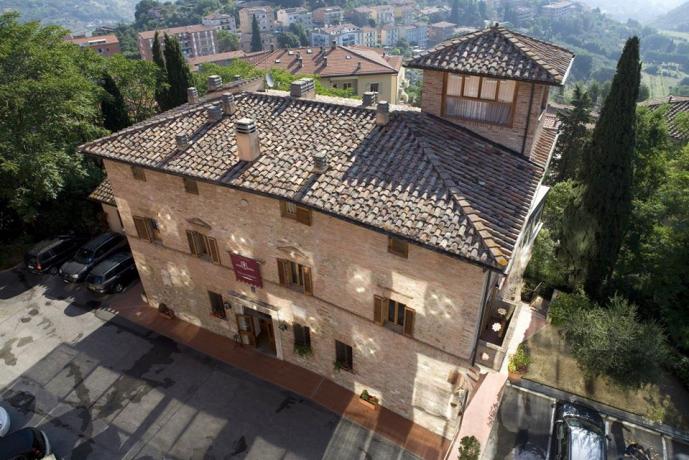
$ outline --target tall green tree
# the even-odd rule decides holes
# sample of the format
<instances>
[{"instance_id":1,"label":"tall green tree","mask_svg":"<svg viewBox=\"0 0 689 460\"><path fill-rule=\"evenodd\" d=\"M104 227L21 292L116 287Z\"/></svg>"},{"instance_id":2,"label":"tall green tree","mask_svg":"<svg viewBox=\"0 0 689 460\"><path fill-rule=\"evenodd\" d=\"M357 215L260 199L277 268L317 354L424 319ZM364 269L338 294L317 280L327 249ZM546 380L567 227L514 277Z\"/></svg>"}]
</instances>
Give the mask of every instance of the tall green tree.
<instances>
[{"instance_id":1,"label":"tall green tree","mask_svg":"<svg viewBox=\"0 0 689 460\"><path fill-rule=\"evenodd\" d=\"M171 108L168 92L169 88L167 72L165 60L158 31L155 31L152 47L152 53L153 61L158 68L157 77L155 87L155 98L161 111L167 110Z\"/></svg>"},{"instance_id":2,"label":"tall green tree","mask_svg":"<svg viewBox=\"0 0 689 460\"><path fill-rule=\"evenodd\" d=\"M628 224L632 208L632 186L636 137L636 103L638 96L640 80L639 39L634 37L627 40L608 94L603 105L600 116L593 133L591 142L584 153L584 163L574 199L566 209L560 250L569 264L571 275L578 281L583 281L584 287L589 296L597 300L604 297L602 288L611 277Z\"/></svg>"},{"instance_id":3,"label":"tall green tree","mask_svg":"<svg viewBox=\"0 0 689 460\"><path fill-rule=\"evenodd\" d=\"M166 102L168 108L173 108L185 103L187 98L187 89L193 85L193 79L188 66L180 48L179 43L175 37L170 37L166 33L164 43L164 54L168 85Z\"/></svg>"},{"instance_id":4,"label":"tall green tree","mask_svg":"<svg viewBox=\"0 0 689 460\"><path fill-rule=\"evenodd\" d=\"M575 178L582 159L583 152L588 141L588 134L587 125L591 120L591 101L588 95L578 84L574 90L573 97L571 101L572 108L557 115L561 123L560 134L551 165L551 176L557 182Z\"/></svg>"},{"instance_id":5,"label":"tall green tree","mask_svg":"<svg viewBox=\"0 0 689 460\"><path fill-rule=\"evenodd\" d=\"M103 126L110 131L115 132L125 128L131 125L131 121L128 112L124 99L117 84L109 73L105 71L101 85L104 91L103 97L101 101L101 111L103 119Z\"/></svg>"},{"instance_id":6,"label":"tall green tree","mask_svg":"<svg viewBox=\"0 0 689 460\"><path fill-rule=\"evenodd\" d=\"M236 34L233 33L226 30L217 30L216 34L218 42L219 52L226 52L238 50L240 46L239 40Z\"/></svg>"},{"instance_id":7,"label":"tall green tree","mask_svg":"<svg viewBox=\"0 0 689 460\"><path fill-rule=\"evenodd\" d=\"M251 52L263 51L263 46L261 37L259 24L257 19L254 14L252 21Z\"/></svg>"}]
</instances>

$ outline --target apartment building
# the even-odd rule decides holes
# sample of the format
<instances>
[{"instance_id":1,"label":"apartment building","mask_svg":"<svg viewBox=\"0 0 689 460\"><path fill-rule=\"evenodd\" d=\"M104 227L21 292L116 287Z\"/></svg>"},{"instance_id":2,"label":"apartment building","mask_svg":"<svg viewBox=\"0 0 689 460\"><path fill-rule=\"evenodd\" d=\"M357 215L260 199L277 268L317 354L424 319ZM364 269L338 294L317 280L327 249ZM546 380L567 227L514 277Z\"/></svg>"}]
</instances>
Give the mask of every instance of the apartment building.
<instances>
[{"instance_id":1,"label":"apartment building","mask_svg":"<svg viewBox=\"0 0 689 460\"><path fill-rule=\"evenodd\" d=\"M445 21L440 22L431 24L428 27L428 42L429 46L433 46L446 40L450 38L455 34L456 24Z\"/></svg>"},{"instance_id":2,"label":"apartment building","mask_svg":"<svg viewBox=\"0 0 689 460\"><path fill-rule=\"evenodd\" d=\"M400 38L404 38L408 43L414 46L418 46L422 48L426 48L428 39L428 26L423 23L416 23L418 24L405 25L399 26L399 34Z\"/></svg>"},{"instance_id":3,"label":"apartment building","mask_svg":"<svg viewBox=\"0 0 689 460\"><path fill-rule=\"evenodd\" d=\"M233 15L216 12L212 14L206 16L202 18L202 24L207 26L214 27L225 30L231 32L237 32L237 28L235 18Z\"/></svg>"},{"instance_id":4,"label":"apartment building","mask_svg":"<svg viewBox=\"0 0 689 460\"><path fill-rule=\"evenodd\" d=\"M379 100L385 100L393 104L397 103L401 83L404 77L401 56L386 55L382 50L355 46L329 46L331 47L315 48L277 49L270 53L256 54L245 59L262 70L279 69L285 70L294 74L317 75L323 85L334 88L351 90L354 95L362 95L366 92L376 92Z\"/></svg>"},{"instance_id":5,"label":"apartment building","mask_svg":"<svg viewBox=\"0 0 689 460\"><path fill-rule=\"evenodd\" d=\"M365 389L385 407L449 439L458 431L464 401L476 386L476 364L490 359L477 351L485 320L496 314L496 300L511 297L529 255L543 203L542 179L557 136L542 126L543 99L550 87L563 85L574 55L566 50L498 27L463 37L408 62L424 72L422 110L400 109L380 101L375 108L313 96L313 81L296 80L290 94L248 92L200 101L192 90L189 105L80 147L82 152L102 159L151 308L169 307L180 318L233 338L247 347L303 367L359 394Z\"/></svg>"},{"instance_id":6,"label":"apartment building","mask_svg":"<svg viewBox=\"0 0 689 460\"><path fill-rule=\"evenodd\" d=\"M302 25L304 28L308 29L312 27L312 13L302 7L296 7L294 8L289 8L279 9L276 14L278 23L285 29L294 24Z\"/></svg>"},{"instance_id":7,"label":"apartment building","mask_svg":"<svg viewBox=\"0 0 689 460\"><path fill-rule=\"evenodd\" d=\"M326 47L332 45L333 43L340 46L346 46L361 45L361 29L353 24L348 23L341 24L315 29L311 32L311 45L317 47Z\"/></svg>"},{"instance_id":8,"label":"apartment building","mask_svg":"<svg viewBox=\"0 0 689 460\"><path fill-rule=\"evenodd\" d=\"M395 11L393 6L389 5L379 5L375 6L362 6L354 8L351 12L351 17L353 22L361 26L368 24L371 20L377 26L388 24L393 24L395 21Z\"/></svg>"},{"instance_id":9,"label":"apartment building","mask_svg":"<svg viewBox=\"0 0 689 460\"><path fill-rule=\"evenodd\" d=\"M274 17L272 8L269 6L258 6L254 7L249 7L240 9L239 12L240 32L244 34L248 34L252 33L252 28L253 18L256 17L259 27L260 32L271 32L273 29Z\"/></svg>"},{"instance_id":10,"label":"apartment building","mask_svg":"<svg viewBox=\"0 0 689 460\"><path fill-rule=\"evenodd\" d=\"M116 35L112 34L105 35L86 37L69 37L65 40L82 47L84 47L92 49L99 54L108 57L121 52L119 41Z\"/></svg>"},{"instance_id":11,"label":"apartment building","mask_svg":"<svg viewBox=\"0 0 689 460\"><path fill-rule=\"evenodd\" d=\"M142 59L151 61L153 59L152 52L152 47L155 33L158 32L160 42L162 47L164 35L175 36L179 42L182 52L186 58L215 54L219 51L216 34L217 26L209 26L201 24L193 25L140 32L138 35L138 47Z\"/></svg>"},{"instance_id":12,"label":"apartment building","mask_svg":"<svg viewBox=\"0 0 689 460\"><path fill-rule=\"evenodd\" d=\"M578 3L572 1L566 0L563 0L551 3L541 6L541 13L545 16L551 18L561 18L573 13L580 9Z\"/></svg>"},{"instance_id":13,"label":"apartment building","mask_svg":"<svg viewBox=\"0 0 689 460\"><path fill-rule=\"evenodd\" d=\"M344 12L342 8L335 6L330 7L323 7L313 10L312 15L312 21L317 24L321 26L337 25L343 22L344 18Z\"/></svg>"},{"instance_id":14,"label":"apartment building","mask_svg":"<svg viewBox=\"0 0 689 460\"><path fill-rule=\"evenodd\" d=\"M360 27L359 38L359 43L361 46L373 48L380 46L380 39L378 29L374 27L366 26Z\"/></svg>"}]
</instances>

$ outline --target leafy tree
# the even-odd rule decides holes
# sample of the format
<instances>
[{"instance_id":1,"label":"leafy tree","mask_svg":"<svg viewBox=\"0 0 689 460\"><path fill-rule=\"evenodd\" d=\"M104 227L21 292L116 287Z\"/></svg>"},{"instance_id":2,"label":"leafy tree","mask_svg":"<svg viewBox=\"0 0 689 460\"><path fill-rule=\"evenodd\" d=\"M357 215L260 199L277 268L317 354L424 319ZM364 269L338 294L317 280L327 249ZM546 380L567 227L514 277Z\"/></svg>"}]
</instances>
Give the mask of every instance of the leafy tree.
<instances>
[{"instance_id":1,"label":"leafy tree","mask_svg":"<svg viewBox=\"0 0 689 460\"><path fill-rule=\"evenodd\" d=\"M125 100L130 118L135 122L143 121L157 112L156 89L160 73L157 65L149 61L128 59L121 55L115 55L105 60L106 68L115 81Z\"/></svg>"},{"instance_id":2,"label":"leafy tree","mask_svg":"<svg viewBox=\"0 0 689 460\"><path fill-rule=\"evenodd\" d=\"M263 51L263 46L261 37L260 28L256 16L254 15L252 19L252 23L251 50L252 52Z\"/></svg>"},{"instance_id":3,"label":"leafy tree","mask_svg":"<svg viewBox=\"0 0 689 460\"><path fill-rule=\"evenodd\" d=\"M169 101L169 97L168 93L169 87L167 80L168 79L167 74L166 65L161 45L161 43L158 31L155 31L152 47L152 55L153 61L159 69L157 75L155 90L155 98L161 111L167 110L171 107Z\"/></svg>"},{"instance_id":4,"label":"leafy tree","mask_svg":"<svg viewBox=\"0 0 689 460\"><path fill-rule=\"evenodd\" d=\"M301 46L308 46L310 43L309 38L302 24L293 23L288 27L289 32L290 32L298 37Z\"/></svg>"},{"instance_id":5,"label":"leafy tree","mask_svg":"<svg viewBox=\"0 0 689 460\"><path fill-rule=\"evenodd\" d=\"M239 40L236 34L230 32L225 30L217 30L216 33L218 43L219 51L222 52L234 51L239 49L240 45Z\"/></svg>"},{"instance_id":6,"label":"leafy tree","mask_svg":"<svg viewBox=\"0 0 689 460\"><path fill-rule=\"evenodd\" d=\"M480 443L475 436L466 436L461 439L460 443L459 452L459 460L480 460Z\"/></svg>"},{"instance_id":7,"label":"leafy tree","mask_svg":"<svg viewBox=\"0 0 689 460\"><path fill-rule=\"evenodd\" d=\"M187 99L187 89L193 85L193 80L190 71L180 48L179 43L175 37L171 37L166 34L165 37L165 50L164 48L165 63L169 87L167 93L167 103L170 108L178 106L185 103Z\"/></svg>"},{"instance_id":8,"label":"leafy tree","mask_svg":"<svg viewBox=\"0 0 689 460\"><path fill-rule=\"evenodd\" d=\"M105 71L101 85L105 93L101 101L101 110L103 118L103 126L111 132L115 132L125 128L131 125L131 121L129 117L127 108L123 97L116 83L110 74Z\"/></svg>"},{"instance_id":9,"label":"leafy tree","mask_svg":"<svg viewBox=\"0 0 689 460\"><path fill-rule=\"evenodd\" d=\"M645 84L641 84L639 89L638 102L642 102L650 98L650 88Z\"/></svg>"},{"instance_id":10,"label":"leafy tree","mask_svg":"<svg viewBox=\"0 0 689 460\"><path fill-rule=\"evenodd\" d=\"M585 168L580 176L574 200L566 209L561 250L575 281L583 281L587 294L596 300L602 297L602 286L610 279L624 237L632 207L632 188L635 135L636 102L638 95L640 79L639 40L635 37L628 40L618 64L618 69L594 130L591 142L585 153Z\"/></svg>"},{"instance_id":11,"label":"leafy tree","mask_svg":"<svg viewBox=\"0 0 689 460\"><path fill-rule=\"evenodd\" d=\"M588 95L578 84L574 90L573 97L571 103L573 108L557 115L561 123L560 134L551 165L551 174L556 176L556 182L575 178L580 167L582 156L588 142L588 134L587 125L591 120L590 110L591 106L591 101Z\"/></svg>"},{"instance_id":12,"label":"leafy tree","mask_svg":"<svg viewBox=\"0 0 689 460\"><path fill-rule=\"evenodd\" d=\"M300 44L299 39L296 35L290 32L284 32L277 35L278 47L285 48L294 48L299 47Z\"/></svg>"}]
</instances>

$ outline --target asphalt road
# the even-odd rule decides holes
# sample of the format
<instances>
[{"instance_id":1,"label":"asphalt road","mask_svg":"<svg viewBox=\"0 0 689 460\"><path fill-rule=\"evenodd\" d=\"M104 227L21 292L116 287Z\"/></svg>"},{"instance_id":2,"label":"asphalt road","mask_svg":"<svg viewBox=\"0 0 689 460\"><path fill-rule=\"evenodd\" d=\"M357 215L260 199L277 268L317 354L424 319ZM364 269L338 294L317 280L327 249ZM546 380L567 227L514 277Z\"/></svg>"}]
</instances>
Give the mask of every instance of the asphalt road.
<instances>
[{"instance_id":1,"label":"asphalt road","mask_svg":"<svg viewBox=\"0 0 689 460\"><path fill-rule=\"evenodd\" d=\"M69 459L235 459L410 459L417 458L397 446L301 397L255 378L240 370L210 358L110 314L107 309L108 297L94 298L83 288L63 285L59 279L16 271L0 272L0 404L10 412L13 430L25 426L35 426L45 431L60 458Z\"/></svg>"}]
</instances>

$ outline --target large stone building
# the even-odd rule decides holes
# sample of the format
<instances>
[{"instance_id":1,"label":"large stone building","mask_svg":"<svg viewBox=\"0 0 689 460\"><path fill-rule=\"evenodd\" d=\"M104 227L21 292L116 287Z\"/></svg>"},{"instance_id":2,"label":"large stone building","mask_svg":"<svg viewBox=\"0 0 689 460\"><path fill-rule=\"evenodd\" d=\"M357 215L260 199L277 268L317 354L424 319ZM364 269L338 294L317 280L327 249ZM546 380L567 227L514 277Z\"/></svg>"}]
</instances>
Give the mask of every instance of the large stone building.
<instances>
[{"instance_id":1,"label":"large stone building","mask_svg":"<svg viewBox=\"0 0 689 460\"><path fill-rule=\"evenodd\" d=\"M177 38L182 52L186 58L215 54L219 52L216 33L220 26L210 26L201 24L140 32L138 35L138 47L142 59L151 61L153 59L152 52L152 46L157 31L159 39L162 47L164 37L166 34Z\"/></svg>"},{"instance_id":2,"label":"large stone building","mask_svg":"<svg viewBox=\"0 0 689 460\"><path fill-rule=\"evenodd\" d=\"M257 6L244 8L239 10L239 27L242 34L251 34L252 30L253 18L256 17L260 32L271 32L274 27L274 16L272 8L269 6Z\"/></svg>"},{"instance_id":3,"label":"large stone building","mask_svg":"<svg viewBox=\"0 0 689 460\"><path fill-rule=\"evenodd\" d=\"M150 306L171 308L179 317L317 373L357 393L366 390L384 406L449 439L457 432L464 399L474 388L477 364L485 358L476 352L485 319L495 314L495 300L511 294L510 284L522 274L537 227L543 196L541 183L556 137L542 126L543 99L549 87L563 84L573 56L566 50L501 29L488 29L434 50L409 63L424 72L423 109L397 108L380 101L375 108L312 96L312 80L295 81L290 95L262 92L247 92L197 101L193 90L188 105L81 147L82 152L102 158Z\"/></svg>"}]
</instances>

